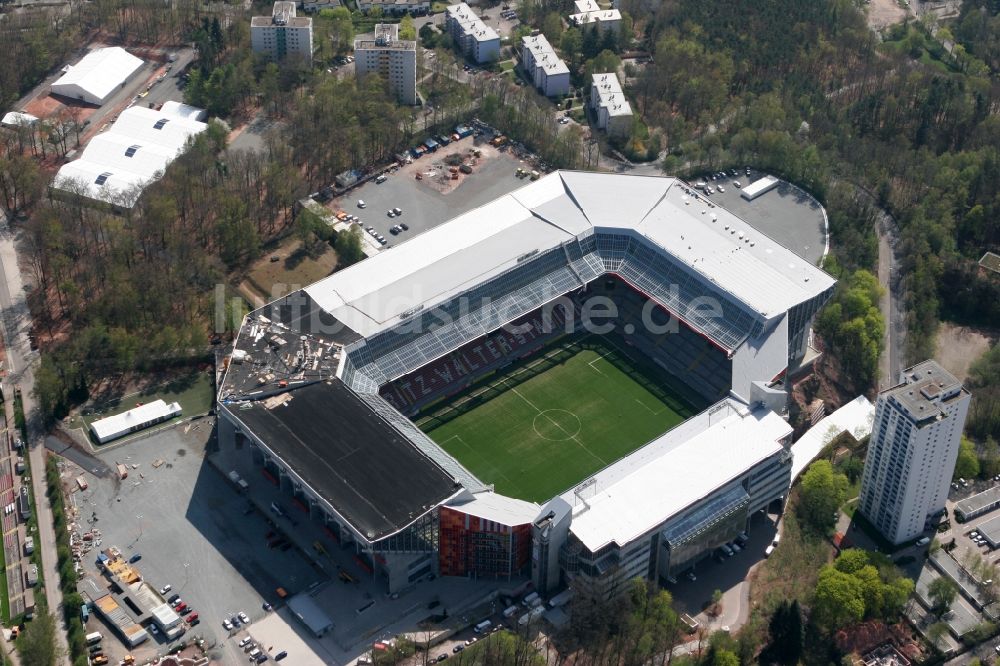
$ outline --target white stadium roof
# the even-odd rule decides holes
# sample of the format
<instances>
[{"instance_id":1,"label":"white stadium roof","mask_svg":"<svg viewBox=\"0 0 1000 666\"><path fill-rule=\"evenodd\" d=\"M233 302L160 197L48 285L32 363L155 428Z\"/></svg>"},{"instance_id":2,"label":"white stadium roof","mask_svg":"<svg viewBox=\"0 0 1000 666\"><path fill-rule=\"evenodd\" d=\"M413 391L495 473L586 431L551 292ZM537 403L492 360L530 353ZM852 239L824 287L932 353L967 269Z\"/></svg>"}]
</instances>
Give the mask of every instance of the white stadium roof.
<instances>
[{"instance_id":1,"label":"white stadium roof","mask_svg":"<svg viewBox=\"0 0 1000 666\"><path fill-rule=\"evenodd\" d=\"M141 107L130 107L123 112L108 131L100 134L90 141L79 159L63 165L54 179L55 188L81 193L93 199L128 207L133 206L143 188L158 177L185 147L188 138L203 131L208 125L185 117L191 113L181 108L181 116L162 109L158 111Z\"/></svg>"},{"instance_id":2,"label":"white stadium roof","mask_svg":"<svg viewBox=\"0 0 1000 666\"><path fill-rule=\"evenodd\" d=\"M539 514L539 506L535 503L508 497L492 492L482 492L474 495L473 499L464 502L457 500L446 506L452 509L473 516L510 526L525 524L533 521Z\"/></svg>"},{"instance_id":3,"label":"white stadium roof","mask_svg":"<svg viewBox=\"0 0 1000 666\"><path fill-rule=\"evenodd\" d=\"M751 412L743 403L728 399L717 413L710 410L690 419L641 449L598 473L593 479L593 489L581 492L582 500L571 489L561 497L575 507L570 530L592 553L613 542L623 546L653 529L742 475L756 464L775 454L782 448L780 441L792 432L790 425L772 411L764 409Z\"/></svg>"},{"instance_id":4,"label":"white stadium roof","mask_svg":"<svg viewBox=\"0 0 1000 666\"><path fill-rule=\"evenodd\" d=\"M101 104L137 70L143 65L143 61L120 47L109 47L92 50L75 65L69 67L65 74L52 84L52 93L75 99L82 99L90 103Z\"/></svg>"},{"instance_id":5,"label":"white stadium roof","mask_svg":"<svg viewBox=\"0 0 1000 666\"><path fill-rule=\"evenodd\" d=\"M304 289L319 306L365 338L391 328L415 308L435 306L517 265L528 255L559 247L563 243L596 231L643 237L766 320L828 290L835 282L833 278L724 209L698 198L693 190L676 178L558 171L398 245Z\"/></svg>"},{"instance_id":6,"label":"white stadium roof","mask_svg":"<svg viewBox=\"0 0 1000 666\"><path fill-rule=\"evenodd\" d=\"M820 453L826 445L846 431L859 441L871 433L874 418L875 406L862 394L822 419L799 438L792 446L793 460L791 477L793 482L798 476Z\"/></svg>"}]
</instances>

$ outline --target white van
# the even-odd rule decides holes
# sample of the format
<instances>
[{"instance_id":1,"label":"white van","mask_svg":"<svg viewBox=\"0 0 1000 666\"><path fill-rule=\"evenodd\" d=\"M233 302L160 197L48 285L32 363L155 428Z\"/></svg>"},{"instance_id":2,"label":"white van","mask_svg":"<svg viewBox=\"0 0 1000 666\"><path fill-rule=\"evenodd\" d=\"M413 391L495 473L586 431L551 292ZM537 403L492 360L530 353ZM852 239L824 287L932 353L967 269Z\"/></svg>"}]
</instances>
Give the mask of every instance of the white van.
<instances>
[{"instance_id":1,"label":"white van","mask_svg":"<svg viewBox=\"0 0 1000 666\"><path fill-rule=\"evenodd\" d=\"M489 630L493 623L489 620L485 620L475 625L474 630L475 633L483 633Z\"/></svg>"},{"instance_id":2,"label":"white van","mask_svg":"<svg viewBox=\"0 0 1000 666\"><path fill-rule=\"evenodd\" d=\"M915 544L918 547L922 547L926 545L930 542L930 538L926 536L924 536L917 540Z\"/></svg>"},{"instance_id":3,"label":"white van","mask_svg":"<svg viewBox=\"0 0 1000 666\"><path fill-rule=\"evenodd\" d=\"M518 612L518 606L514 605L505 609L502 614L504 618L510 618Z\"/></svg>"},{"instance_id":4,"label":"white van","mask_svg":"<svg viewBox=\"0 0 1000 666\"><path fill-rule=\"evenodd\" d=\"M102 635L100 631L90 633L85 636L86 644L90 645L96 644L102 641Z\"/></svg>"},{"instance_id":5,"label":"white van","mask_svg":"<svg viewBox=\"0 0 1000 666\"><path fill-rule=\"evenodd\" d=\"M764 554L765 558L769 557L773 552L775 550L775 546L773 544L768 546L765 550Z\"/></svg>"}]
</instances>

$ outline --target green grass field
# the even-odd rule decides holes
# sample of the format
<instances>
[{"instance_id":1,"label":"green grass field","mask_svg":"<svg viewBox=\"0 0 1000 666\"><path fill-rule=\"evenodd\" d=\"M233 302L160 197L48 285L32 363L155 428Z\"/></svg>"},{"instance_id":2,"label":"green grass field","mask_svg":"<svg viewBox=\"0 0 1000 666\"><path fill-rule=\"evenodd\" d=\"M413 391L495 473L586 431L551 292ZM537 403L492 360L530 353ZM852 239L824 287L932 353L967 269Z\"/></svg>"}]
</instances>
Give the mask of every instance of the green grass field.
<instances>
[{"instance_id":1,"label":"green grass field","mask_svg":"<svg viewBox=\"0 0 1000 666\"><path fill-rule=\"evenodd\" d=\"M536 502L547 500L650 441L703 407L699 402L690 403L683 388L671 386L666 375L632 359L599 338L589 338L561 343L518 367L495 374L443 408L433 408L416 420L418 425L441 446L486 483L494 483L498 493Z\"/></svg>"}]
</instances>

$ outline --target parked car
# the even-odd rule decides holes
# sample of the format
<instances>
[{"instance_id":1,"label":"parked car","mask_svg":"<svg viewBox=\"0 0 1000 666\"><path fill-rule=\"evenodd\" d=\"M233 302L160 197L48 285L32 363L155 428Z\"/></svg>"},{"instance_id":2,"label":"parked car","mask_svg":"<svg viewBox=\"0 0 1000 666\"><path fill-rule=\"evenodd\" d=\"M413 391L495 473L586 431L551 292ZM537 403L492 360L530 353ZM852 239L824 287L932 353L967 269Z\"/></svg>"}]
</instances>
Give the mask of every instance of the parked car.
<instances>
[{"instance_id":1,"label":"parked car","mask_svg":"<svg viewBox=\"0 0 1000 666\"><path fill-rule=\"evenodd\" d=\"M227 631L233 630L233 626L229 619L224 619L222 623L223 628Z\"/></svg>"},{"instance_id":2,"label":"parked car","mask_svg":"<svg viewBox=\"0 0 1000 666\"><path fill-rule=\"evenodd\" d=\"M172 605L180 599L180 595L178 594L174 594L168 598L167 601Z\"/></svg>"},{"instance_id":3,"label":"parked car","mask_svg":"<svg viewBox=\"0 0 1000 666\"><path fill-rule=\"evenodd\" d=\"M280 661L286 658L287 656L287 651L282 651L275 655L275 661Z\"/></svg>"},{"instance_id":4,"label":"parked car","mask_svg":"<svg viewBox=\"0 0 1000 666\"><path fill-rule=\"evenodd\" d=\"M142 555L140 553L136 553L129 558L129 563L135 563L141 560L142 559Z\"/></svg>"},{"instance_id":5,"label":"parked car","mask_svg":"<svg viewBox=\"0 0 1000 666\"><path fill-rule=\"evenodd\" d=\"M363 200L359 199L357 203L358 208L362 209L366 208L366 202Z\"/></svg>"},{"instance_id":6,"label":"parked car","mask_svg":"<svg viewBox=\"0 0 1000 666\"><path fill-rule=\"evenodd\" d=\"M408 225L404 223L401 223L398 225L401 231L408 231L409 229Z\"/></svg>"},{"instance_id":7,"label":"parked car","mask_svg":"<svg viewBox=\"0 0 1000 666\"><path fill-rule=\"evenodd\" d=\"M165 595L172 590L172 585L168 584L164 586L159 591L161 595Z\"/></svg>"},{"instance_id":8,"label":"parked car","mask_svg":"<svg viewBox=\"0 0 1000 666\"><path fill-rule=\"evenodd\" d=\"M243 624L249 624L250 620L248 616L245 612L239 612L238 615L239 618Z\"/></svg>"}]
</instances>

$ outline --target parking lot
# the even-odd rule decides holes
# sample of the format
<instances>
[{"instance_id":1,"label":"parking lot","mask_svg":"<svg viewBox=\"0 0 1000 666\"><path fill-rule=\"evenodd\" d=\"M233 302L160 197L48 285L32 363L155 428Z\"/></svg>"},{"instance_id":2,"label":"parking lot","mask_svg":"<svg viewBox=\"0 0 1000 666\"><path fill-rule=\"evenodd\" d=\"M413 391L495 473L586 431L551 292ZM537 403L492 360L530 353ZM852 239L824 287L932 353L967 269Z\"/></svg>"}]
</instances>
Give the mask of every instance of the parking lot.
<instances>
[{"instance_id":1,"label":"parking lot","mask_svg":"<svg viewBox=\"0 0 1000 666\"><path fill-rule=\"evenodd\" d=\"M747 531L748 541L741 551L731 556L726 556L718 553L697 563L692 570L696 580L692 581L686 573L678 578L677 582L668 584L668 588L673 596L676 609L697 619L704 626L709 623L715 628L726 626L740 626L749 613L747 578L751 568L765 558L765 552L775 537L777 516L756 512L752 517ZM705 611L710 604L715 590L723 592L722 611L718 617L710 617Z\"/></svg>"},{"instance_id":2,"label":"parking lot","mask_svg":"<svg viewBox=\"0 0 1000 666\"><path fill-rule=\"evenodd\" d=\"M473 173L463 177L457 187L446 193L439 192L431 183L431 179L417 180L416 175L439 170L435 165L451 153L466 153L475 145L472 136L440 148L436 153L423 156L393 173L382 183L370 181L327 204L333 210L343 210L360 218L362 227L371 227L389 241L387 247L400 243L443 222L491 201L528 183L513 176L516 168L524 164L508 150L502 152L483 146L483 155ZM410 229L397 235L391 234L389 229L399 223L405 223ZM402 216L389 218L387 214L390 209L397 207L403 210ZM359 208L358 200L363 200L367 206L363 209Z\"/></svg>"},{"instance_id":3,"label":"parking lot","mask_svg":"<svg viewBox=\"0 0 1000 666\"><path fill-rule=\"evenodd\" d=\"M741 196L742 188L768 174L752 169L748 178L745 169L739 169L735 176L729 171L724 179L711 180L712 174L701 177L712 186L711 200L748 222L780 244L813 263L818 265L823 256L826 242L826 220L822 206L812 197L800 189L784 181L774 189L759 196L751 202ZM695 178L690 180L693 186L699 179ZM740 187L734 186L738 182Z\"/></svg>"},{"instance_id":4,"label":"parking lot","mask_svg":"<svg viewBox=\"0 0 1000 666\"><path fill-rule=\"evenodd\" d=\"M255 622L264 616L263 601L277 602L276 587L300 588L321 577L297 550L268 550L263 538L269 527L262 513L246 512L247 503L216 469L205 463L205 450L212 428L211 419L205 418L192 425L182 425L130 443L126 446L100 455L108 464L124 463L130 469L128 478L120 481L116 478L100 479L85 473L90 488L74 495L82 522L101 531L101 549L117 545L125 557L142 556L136 564L146 582L158 589L166 584L198 613L201 621L183 637L200 636L215 647L211 654L222 663L237 663L238 651L221 624L224 619L242 610ZM103 631L107 647L114 643L122 656L126 652L113 631L93 614L87 625L87 631ZM107 581L95 568L96 549L83 558L86 572L102 588L107 588ZM147 642L132 652L138 658L166 652L169 644Z\"/></svg>"}]
</instances>

